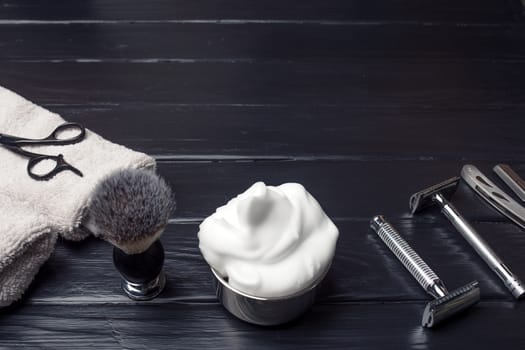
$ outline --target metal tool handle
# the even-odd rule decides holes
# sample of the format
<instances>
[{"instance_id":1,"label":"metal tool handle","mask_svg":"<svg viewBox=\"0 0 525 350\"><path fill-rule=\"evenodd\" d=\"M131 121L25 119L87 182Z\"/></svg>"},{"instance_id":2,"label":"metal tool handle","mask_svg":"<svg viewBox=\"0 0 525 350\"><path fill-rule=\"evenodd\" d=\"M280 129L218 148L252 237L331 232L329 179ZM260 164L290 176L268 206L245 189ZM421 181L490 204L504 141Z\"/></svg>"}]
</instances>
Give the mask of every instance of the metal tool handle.
<instances>
[{"instance_id":1,"label":"metal tool handle","mask_svg":"<svg viewBox=\"0 0 525 350\"><path fill-rule=\"evenodd\" d=\"M420 257L411 247L385 219L382 215L374 217L370 223L371 227L418 282L427 292L436 298L444 297L448 292L439 278L434 272Z\"/></svg>"},{"instance_id":2,"label":"metal tool handle","mask_svg":"<svg viewBox=\"0 0 525 350\"><path fill-rule=\"evenodd\" d=\"M467 241L488 265L498 276L504 283L505 285L511 292L515 298L519 298L525 294L525 290L521 281L509 269L476 231L464 218L457 210L444 196L439 193L434 195L434 199L440 206L443 213Z\"/></svg>"},{"instance_id":3,"label":"metal tool handle","mask_svg":"<svg viewBox=\"0 0 525 350\"><path fill-rule=\"evenodd\" d=\"M497 164L493 169L496 174L501 178L522 201L525 201L525 182L509 165L505 164Z\"/></svg>"},{"instance_id":4,"label":"metal tool handle","mask_svg":"<svg viewBox=\"0 0 525 350\"><path fill-rule=\"evenodd\" d=\"M487 202L504 215L513 221L522 228L525 229L525 208L523 207L511 197L509 196L485 176L473 165L465 165L462 169L461 176L470 187L481 197Z\"/></svg>"}]
</instances>

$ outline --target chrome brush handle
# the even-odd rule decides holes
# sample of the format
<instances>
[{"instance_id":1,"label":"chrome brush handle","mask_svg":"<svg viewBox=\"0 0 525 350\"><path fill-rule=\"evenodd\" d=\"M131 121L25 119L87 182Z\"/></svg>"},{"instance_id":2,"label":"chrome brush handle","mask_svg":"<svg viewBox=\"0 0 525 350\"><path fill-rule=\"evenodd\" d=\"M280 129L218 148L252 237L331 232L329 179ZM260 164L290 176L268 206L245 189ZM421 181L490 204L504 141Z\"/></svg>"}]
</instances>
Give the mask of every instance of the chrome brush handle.
<instances>
[{"instance_id":1,"label":"chrome brush handle","mask_svg":"<svg viewBox=\"0 0 525 350\"><path fill-rule=\"evenodd\" d=\"M371 227L417 281L425 290L435 298L439 298L444 296L448 293L443 283L435 273L385 219L384 217L379 215L374 217L370 223Z\"/></svg>"}]
</instances>

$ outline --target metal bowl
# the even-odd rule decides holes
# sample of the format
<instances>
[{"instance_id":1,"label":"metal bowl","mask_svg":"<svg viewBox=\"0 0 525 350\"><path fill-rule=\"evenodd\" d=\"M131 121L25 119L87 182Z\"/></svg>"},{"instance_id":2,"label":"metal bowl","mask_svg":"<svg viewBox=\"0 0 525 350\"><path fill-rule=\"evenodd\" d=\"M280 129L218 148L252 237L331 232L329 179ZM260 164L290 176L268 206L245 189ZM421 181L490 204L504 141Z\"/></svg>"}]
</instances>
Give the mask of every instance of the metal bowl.
<instances>
[{"instance_id":1,"label":"metal bowl","mask_svg":"<svg viewBox=\"0 0 525 350\"><path fill-rule=\"evenodd\" d=\"M283 297L276 297L266 298L253 296L242 292L232 287L212 267L211 270L213 276L216 295L221 304L232 314L240 319L253 324L265 326L272 326L286 323L298 317L306 311L314 302L321 283L329 270L329 266L324 273L311 285L307 288L295 294Z\"/></svg>"}]
</instances>

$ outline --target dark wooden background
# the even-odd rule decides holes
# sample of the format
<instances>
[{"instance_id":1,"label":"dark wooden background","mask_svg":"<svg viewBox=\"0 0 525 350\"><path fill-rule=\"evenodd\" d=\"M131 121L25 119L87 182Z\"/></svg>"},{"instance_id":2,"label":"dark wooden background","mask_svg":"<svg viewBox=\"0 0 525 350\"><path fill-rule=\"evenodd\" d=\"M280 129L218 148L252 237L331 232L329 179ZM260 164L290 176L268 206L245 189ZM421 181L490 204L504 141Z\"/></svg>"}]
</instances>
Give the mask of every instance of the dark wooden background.
<instances>
[{"instance_id":1,"label":"dark wooden background","mask_svg":"<svg viewBox=\"0 0 525 350\"><path fill-rule=\"evenodd\" d=\"M160 173L175 187L179 208L163 237L169 283L164 293L153 302L134 303L122 295L108 244L92 239L79 243L61 241L21 302L0 312L0 348L5 348L254 349L345 348L524 349L525 306L515 300L451 225L435 210L411 219L407 212L410 193L459 173L463 164L472 162L494 179L491 166L506 161L525 177L525 33L524 8L519 0L328 0L318 1L296 0L128 0L58 1L0 0L0 83L72 121L78 121L111 140L156 156ZM317 303L304 317L284 327L262 328L246 324L229 315L215 300L207 265L197 249L198 223L220 205L259 179L275 185L288 181L302 182L339 226L341 233L333 266ZM432 331L420 328L421 311L429 298L367 226L369 218L384 213L452 289L477 278L482 288L482 302L466 314ZM486 206L463 186L452 200L517 274L525 279L525 233Z\"/></svg>"}]
</instances>

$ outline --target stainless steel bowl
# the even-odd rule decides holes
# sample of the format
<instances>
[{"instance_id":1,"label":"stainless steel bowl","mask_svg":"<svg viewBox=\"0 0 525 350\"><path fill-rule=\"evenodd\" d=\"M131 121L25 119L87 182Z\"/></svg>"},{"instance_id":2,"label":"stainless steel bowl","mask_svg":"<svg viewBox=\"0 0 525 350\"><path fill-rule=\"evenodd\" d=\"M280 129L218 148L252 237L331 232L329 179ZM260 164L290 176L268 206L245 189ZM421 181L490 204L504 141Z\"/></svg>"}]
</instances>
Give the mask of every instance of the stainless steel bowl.
<instances>
[{"instance_id":1,"label":"stainless steel bowl","mask_svg":"<svg viewBox=\"0 0 525 350\"><path fill-rule=\"evenodd\" d=\"M238 290L229 285L213 268L211 268L217 297L223 306L232 314L240 319L253 324L267 326L277 325L286 323L298 317L306 311L314 302L321 283L329 269L328 267L324 274L311 285L302 291L295 294L283 297L278 297L266 298L249 295Z\"/></svg>"}]
</instances>

